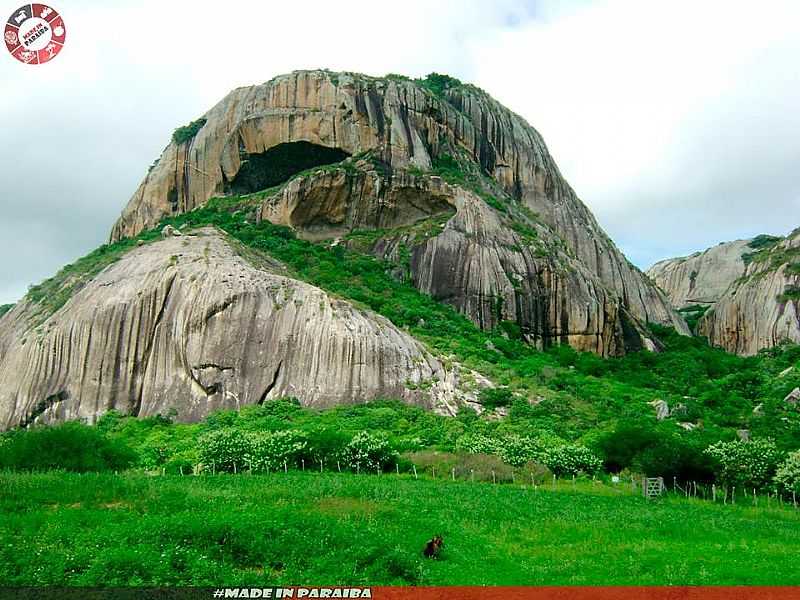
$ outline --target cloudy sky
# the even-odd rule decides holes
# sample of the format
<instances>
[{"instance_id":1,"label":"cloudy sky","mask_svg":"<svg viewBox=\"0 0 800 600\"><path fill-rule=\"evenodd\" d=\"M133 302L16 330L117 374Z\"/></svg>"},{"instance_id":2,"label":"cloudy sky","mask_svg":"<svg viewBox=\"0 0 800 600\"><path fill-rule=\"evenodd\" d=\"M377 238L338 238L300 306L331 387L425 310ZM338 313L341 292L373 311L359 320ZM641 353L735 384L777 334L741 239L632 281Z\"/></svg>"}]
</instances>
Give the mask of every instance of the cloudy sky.
<instances>
[{"instance_id":1,"label":"cloudy sky","mask_svg":"<svg viewBox=\"0 0 800 600\"><path fill-rule=\"evenodd\" d=\"M292 69L324 67L379 75L394 71L417 77L438 70L479 85L525 118L542 133L565 176L633 262L644 268L658 259L692 252L723 241L762 233L783 234L800 224L800 35L800 2L749 2L610 0L564 2L500 0L484 1L262 2L154 2L49 0L65 19L68 37L64 50L50 63L33 67L17 62L0 47L0 208L0 234L5 256L0 262L0 304L18 300L27 288L103 242L120 211L177 126L196 118L234 87L258 83ZM23 0L0 0L0 17L9 16Z\"/></svg>"}]
</instances>

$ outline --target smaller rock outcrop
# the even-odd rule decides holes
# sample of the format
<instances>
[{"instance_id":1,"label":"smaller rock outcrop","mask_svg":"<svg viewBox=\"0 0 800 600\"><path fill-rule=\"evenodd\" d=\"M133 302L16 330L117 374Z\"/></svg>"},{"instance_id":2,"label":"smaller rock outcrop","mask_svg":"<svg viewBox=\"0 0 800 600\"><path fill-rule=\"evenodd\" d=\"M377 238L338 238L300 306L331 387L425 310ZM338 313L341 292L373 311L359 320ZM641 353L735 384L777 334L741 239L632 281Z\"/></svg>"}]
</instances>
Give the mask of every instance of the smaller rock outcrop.
<instances>
[{"instance_id":1,"label":"smaller rock outcrop","mask_svg":"<svg viewBox=\"0 0 800 600\"><path fill-rule=\"evenodd\" d=\"M751 239L724 243L686 257L667 259L656 263L647 270L647 274L665 293L674 306L680 309L699 304L710 305L718 301L732 283L744 274L746 266L742 256L752 251L749 247Z\"/></svg>"},{"instance_id":2,"label":"smaller rock outcrop","mask_svg":"<svg viewBox=\"0 0 800 600\"><path fill-rule=\"evenodd\" d=\"M697 333L707 337L711 344L741 355L752 355L762 349L776 346L787 341L800 344L800 228L784 238L764 235L752 239L726 243L688 257L661 261L648 270L648 274L667 295L675 306L689 314L693 307L699 307Z\"/></svg>"},{"instance_id":3,"label":"smaller rock outcrop","mask_svg":"<svg viewBox=\"0 0 800 600\"><path fill-rule=\"evenodd\" d=\"M180 421L195 421L218 409L234 409L292 395L305 405L321 408L391 396L450 416L476 396L462 387L459 365L445 365L420 343L382 317L332 297L316 287L290 277L282 265L265 255L237 250L237 243L212 227L178 237L173 236L134 248L101 272L37 326L31 326L39 306L26 299L4 316L0 337L0 430L20 425L75 419L91 420L111 409L138 416L150 416L175 410ZM484 381L470 372L470 389Z\"/></svg>"},{"instance_id":4,"label":"smaller rock outcrop","mask_svg":"<svg viewBox=\"0 0 800 600\"><path fill-rule=\"evenodd\" d=\"M784 403L793 406L797 406L800 402L800 387L793 389L784 399Z\"/></svg>"}]
</instances>

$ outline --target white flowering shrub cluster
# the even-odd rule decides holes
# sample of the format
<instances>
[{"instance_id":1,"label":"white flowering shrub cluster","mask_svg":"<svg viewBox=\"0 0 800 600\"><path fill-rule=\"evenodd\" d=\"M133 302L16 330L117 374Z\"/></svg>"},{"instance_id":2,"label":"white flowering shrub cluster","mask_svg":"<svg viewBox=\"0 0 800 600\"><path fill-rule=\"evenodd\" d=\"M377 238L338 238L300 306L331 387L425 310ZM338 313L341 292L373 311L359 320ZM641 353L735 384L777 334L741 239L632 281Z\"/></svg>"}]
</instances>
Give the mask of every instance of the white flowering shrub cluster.
<instances>
[{"instance_id":1,"label":"white flowering shrub cluster","mask_svg":"<svg viewBox=\"0 0 800 600\"><path fill-rule=\"evenodd\" d=\"M246 440L248 444L246 460L250 469L254 472L268 472L284 468L284 464L293 465L302 458L308 446L308 442L304 433L296 430L285 430L273 432L258 432L247 434Z\"/></svg>"},{"instance_id":2,"label":"white flowering shrub cluster","mask_svg":"<svg viewBox=\"0 0 800 600\"><path fill-rule=\"evenodd\" d=\"M784 453L778 449L772 440L764 439L756 439L748 441L742 441L718 442L706 448L705 453L715 461L717 467L715 470L718 481L726 485L747 488L765 489L770 484L776 471L778 465L784 457Z\"/></svg>"},{"instance_id":3,"label":"white flowering shrub cluster","mask_svg":"<svg viewBox=\"0 0 800 600\"><path fill-rule=\"evenodd\" d=\"M778 467L774 479L774 481L779 489L784 492L790 494L800 494L800 451L795 451L789 455L785 461Z\"/></svg>"},{"instance_id":4,"label":"white flowering shrub cluster","mask_svg":"<svg viewBox=\"0 0 800 600\"><path fill-rule=\"evenodd\" d=\"M456 451L465 452L473 454L499 454L499 450L500 444L498 439L479 433L466 433L457 439L455 445Z\"/></svg>"},{"instance_id":5,"label":"white flowering shrub cluster","mask_svg":"<svg viewBox=\"0 0 800 600\"><path fill-rule=\"evenodd\" d=\"M584 446L569 444L559 437L552 435L534 437L511 435L497 438L482 434L471 433L461 436L456 442L456 451L472 453L491 454L500 456L504 462L513 466L520 466L533 462L544 464L556 475L593 474L602 469L602 460L593 452Z\"/></svg>"},{"instance_id":6,"label":"white flowering shrub cluster","mask_svg":"<svg viewBox=\"0 0 800 600\"><path fill-rule=\"evenodd\" d=\"M344 449L343 456L345 463L353 469L363 471L376 471L394 463L398 457L385 436L363 431L354 436Z\"/></svg>"},{"instance_id":7,"label":"white flowering shrub cluster","mask_svg":"<svg viewBox=\"0 0 800 600\"><path fill-rule=\"evenodd\" d=\"M571 444L568 444L557 447L548 449L544 452L543 463L556 475L572 475L587 474L591 475L599 471L602 467L602 462L598 456L593 453L590 449L583 446Z\"/></svg>"},{"instance_id":8,"label":"white flowering shrub cluster","mask_svg":"<svg viewBox=\"0 0 800 600\"><path fill-rule=\"evenodd\" d=\"M250 446L249 442L244 433L235 429L229 428L214 431L203 436L199 441L199 458L206 467L217 471L240 471L246 468L246 463Z\"/></svg>"},{"instance_id":9,"label":"white flowering shrub cluster","mask_svg":"<svg viewBox=\"0 0 800 600\"><path fill-rule=\"evenodd\" d=\"M541 462L545 452L544 448L537 439L525 436L511 435L505 437L500 440L499 449L499 453L504 462L513 466L522 466L532 461Z\"/></svg>"}]
</instances>

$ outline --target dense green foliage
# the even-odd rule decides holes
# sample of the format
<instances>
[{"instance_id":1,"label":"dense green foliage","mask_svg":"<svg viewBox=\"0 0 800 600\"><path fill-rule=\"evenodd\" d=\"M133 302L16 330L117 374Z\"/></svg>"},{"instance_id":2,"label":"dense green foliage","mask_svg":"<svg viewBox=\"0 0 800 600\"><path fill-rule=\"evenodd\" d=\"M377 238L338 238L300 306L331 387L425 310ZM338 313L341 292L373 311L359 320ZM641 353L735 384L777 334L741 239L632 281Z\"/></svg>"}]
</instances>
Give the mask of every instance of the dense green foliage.
<instances>
[{"instance_id":1,"label":"dense green foliage","mask_svg":"<svg viewBox=\"0 0 800 600\"><path fill-rule=\"evenodd\" d=\"M138 457L122 440L109 438L100 429L75 422L69 422L60 425L49 427L37 427L32 429L13 431L0 438L0 469L11 469L19 471L36 471L56 469L78 472L120 470L130 467Z\"/></svg>"},{"instance_id":2,"label":"dense green foliage","mask_svg":"<svg viewBox=\"0 0 800 600\"><path fill-rule=\"evenodd\" d=\"M697 326L699 321L706 313L710 307L709 305L698 305L700 304L678 309L678 311L685 320L691 331L696 335L697 333Z\"/></svg>"},{"instance_id":3,"label":"dense green foliage","mask_svg":"<svg viewBox=\"0 0 800 600\"><path fill-rule=\"evenodd\" d=\"M781 490L786 494L792 494L793 499L800 495L800 450L790 454L782 464L778 468L775 476L775 480Z\"/></svg>"},{"instance_id":4,"label":"dense green foliage","mask_svg":"<svg viewBox=\"0 0 800 600\"><path fill-rule=\"evenodd\" d=\"M436 96L441 98L445 97L447 90L459 87L463 85L461 81L455 78L445 74L441 74L434 72L424 77L426 78L414 80L419 84L430 91Z\"/></svg>"},{"instance_id":5,"label":"dense green foliage","mask_svg":"<svg viewBox=\"0 0 800 600\"><path fill-rule=\"evenodd\" d=\"M14 307L14 304L3 304L5 305L0 305L0 317L1 317L8 312Z\"/></svg>"},{"instance_id":6,"label":"dense green foliage","mask_svg":"<svg viewBox=\"0 0 800 600\"><path fill-rule=\"evenodd\" d=\"M204 125L206 124L207 120L206 118L200 118L176 129L173 133L172 140L175 144L180 145L193 139Z\"/></svg>"},{"instance_id":7,"label":"dense green foliage","mask_svg":"<svg viewBox=\"0 0 800 600\"><path fill-rule=\"evenodd\" d=\"M29 475L0 474L0 580L6 585L153 585L252 586L298 584L494 584L639 585L800 584L800 571L792 568L799 549L800 512L767 506L763 499L757 509L740 497L735 506L672 497L648 503L628 486L562 482L556 491L547 486L498 485L407 477L288 472L268 475L180 477L47 474ZM425 560L421 548L433 534L443 534L445 545L440 560Z\"/></svg>"}]
</instances>

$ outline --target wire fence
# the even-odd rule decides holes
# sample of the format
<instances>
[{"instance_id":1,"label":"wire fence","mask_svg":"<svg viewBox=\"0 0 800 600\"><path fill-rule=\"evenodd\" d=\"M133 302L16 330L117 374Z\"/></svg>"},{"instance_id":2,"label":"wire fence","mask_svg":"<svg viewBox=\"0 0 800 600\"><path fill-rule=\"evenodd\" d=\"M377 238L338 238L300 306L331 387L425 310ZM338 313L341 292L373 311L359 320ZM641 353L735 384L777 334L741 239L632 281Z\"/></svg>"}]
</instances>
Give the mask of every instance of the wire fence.
<instances>
[{"instance_id":1,"label":"wire fence","mask_svg":"<svg viewBox=\"0 0 800 600\"><path fill-rule=\"evenodd\" d=\"M548 475L518 468L507 470L480 470L457 467L444 468L430 465L419 468L414 463L403 468L396 462L391 470L379 466L361 469L361 465L352 466L336 460L329 461L319 460L313 462L302 460L296 464L285 461L277 468L266 471L273 473L286 473L293 471L320 473L330 472L377 476L392 476L417 479L443 480L527 487L535 491L540 489L560 491L591 488L612 494L627 495L639 495L649 500L677 498L702 500L722 505L763 507L768 508L798 508L798 498L795 492L781 494L778 490L760 491L753 487L719 485L712 483L687 480L639 477L635 476L625 479L614 476L606 478ZM183 476L223 473L213 465L196 465L190 469L181 468L179 474ZM232 473L249 475L254 473L250 468L237 469L235 463ZM167 474L162 467L159 474Z\"/></svg>"}]
</instances>

